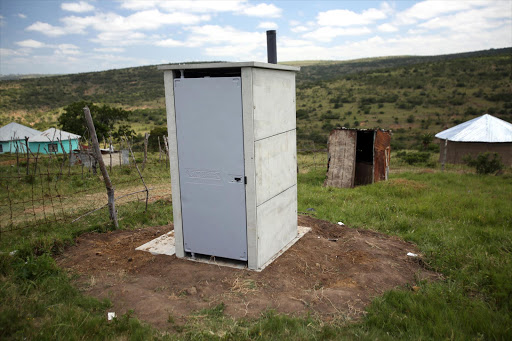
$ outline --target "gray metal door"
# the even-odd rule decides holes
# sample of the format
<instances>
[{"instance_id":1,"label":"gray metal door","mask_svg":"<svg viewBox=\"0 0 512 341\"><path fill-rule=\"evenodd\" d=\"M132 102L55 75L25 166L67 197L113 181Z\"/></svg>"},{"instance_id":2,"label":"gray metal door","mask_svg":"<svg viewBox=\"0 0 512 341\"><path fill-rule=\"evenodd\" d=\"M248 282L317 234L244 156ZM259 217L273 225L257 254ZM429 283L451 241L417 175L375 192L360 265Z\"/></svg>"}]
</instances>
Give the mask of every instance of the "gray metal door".
<instances>
[{"instance_id":1,"label":"gray metal door","mask_svg":"<svg viewBox=\"0 0 512 341\"><path fill-rule=\"evenodd\" d=\"M243 141L241 82L240 77L225 77L223 78L180 78L174 80L176 120L184 246L185 251L194 253L247 261L247 249Z\"/></svg>"}]
</instances>

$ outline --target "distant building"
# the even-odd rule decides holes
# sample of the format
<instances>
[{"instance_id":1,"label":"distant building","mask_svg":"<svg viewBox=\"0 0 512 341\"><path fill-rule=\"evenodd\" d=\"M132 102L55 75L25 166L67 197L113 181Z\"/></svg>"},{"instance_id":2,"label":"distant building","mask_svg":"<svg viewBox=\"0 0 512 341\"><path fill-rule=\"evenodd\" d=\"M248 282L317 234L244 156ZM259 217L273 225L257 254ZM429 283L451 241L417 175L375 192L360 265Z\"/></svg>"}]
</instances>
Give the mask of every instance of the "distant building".
<instances>
[{"instance_id":1,"label":"distant building","mask_svg":"<svg viewBox=\"0 0 512 341\"><path fill-rule=\"evenodd\" d=\"M30 138L29 139L29 147L33 154L38 152L43 154L56 153L58 154L63 153L63 147L65 153L69 153L69 152L79 148L79 141L81 136L67 132L54 128L50 128L39 134Z\"/></svg>"},{"instance_id":2,"label":"distant building","mask_svg":"<svg viewBox=\"0 0 512 341\"><path fill-rule=\"evenodd\" d=\"M475 157L480 153L487 152L498 153L501 157L503 163L507 166L512 166L512 124L488 114L483 115L438 133L434 136L441 140L440 145L440 162L455 163L463 163L463 157L467 155Z\"/></svg>"},{"instance_id":3,"label":"distant building","mask_svg":"<svg viewBox=\"0 0 512 341\"><path fill-rule=\"evenodd\" d=\"M327 177L323 186L346 188L351 188L355 186L370 184L388 179L390 156L390 150L391 132L379 129L356 129L342 128L331 131L328 142L328 164Z\"/></svg>"},{"instance_id":4,"label":"distant building","mask_svg":"<svg viewBox=\"0 0 512 341\"><path fill-rule=\"evenodd\" d=\"M31 128L15 122L12 122L0 128L0 154L7 153L16 153L16 151L22 153L26 153L26 146L25 137L31 138L32 137L41 134L41 132L37 130Z\"/></svg>"}]
</instances>

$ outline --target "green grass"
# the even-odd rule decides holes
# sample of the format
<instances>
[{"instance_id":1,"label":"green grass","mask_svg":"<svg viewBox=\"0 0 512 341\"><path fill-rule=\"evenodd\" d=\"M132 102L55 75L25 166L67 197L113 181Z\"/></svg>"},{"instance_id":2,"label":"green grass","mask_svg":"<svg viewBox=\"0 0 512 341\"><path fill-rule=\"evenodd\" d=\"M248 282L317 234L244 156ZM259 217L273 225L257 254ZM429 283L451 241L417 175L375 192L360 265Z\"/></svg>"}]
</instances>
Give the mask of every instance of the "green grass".
<instances>
[{"instance_id":1,"label":"green grass","mask_svg":"<svg viewBox=\"0 0 512 341\"><path fill-rule=\"evenodd\" d=\"M234 319L225 315L223 304L195 313L178 323L169 315L168 333L153 329L128 314L111 323L107 322L104 313L111 303L84 296L71 285L72 278L56 266L52 256L63 252L65 246L72 244L75 237L87 231L105 232L112 229L105 212L100 211L73 224L55 224L37 229L2 234L0 242L0 338L5 339L153 339L218 340L267 340L380 339L429 340L450 339L460 340L477 339L503 340L512 338L512 284L509 277L512 272L512 178L509 170L502 176L478 176L466 168L457 168L444 172L411 166L392 158L392 175L390 181L349 189L326 188L322 186L325 173L325 155L299 155L300 168L298 192L299 212L313 207L316 217L334 222L341 221L351 227L366 228L397 236L417 244L427 264L444 276L437 282L420 282L418 291L400 287L374 299L363 318L355 323L347 322L341 317L330 322L321 321L314 316L299 318L268 311L256 319ZM134 202L120 206L121 228L128 229L165 224L172 220L171 203L165 199L149 204L147 214ZM8 255L12 250L18 250L15 255Z\"/></svg>"}]
</instances>

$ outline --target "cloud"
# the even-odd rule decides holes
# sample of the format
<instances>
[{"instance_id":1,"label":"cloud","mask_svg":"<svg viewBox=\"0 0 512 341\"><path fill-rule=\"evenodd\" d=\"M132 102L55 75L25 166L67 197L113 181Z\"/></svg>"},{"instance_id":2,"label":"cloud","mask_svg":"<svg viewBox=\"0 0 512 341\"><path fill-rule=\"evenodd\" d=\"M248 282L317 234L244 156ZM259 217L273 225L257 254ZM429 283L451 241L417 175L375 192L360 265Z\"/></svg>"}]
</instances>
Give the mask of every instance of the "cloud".
<instances>
[{"instance_id":1,"label":"cloud","mask_svg":"<svg viewBox=\"0 0 512 341\"><path fill-rule=\"evenodd\" d=\"M387 14L382 10L372 8L363 11L361 14L356 13L352 11L343 9L331 10L319 13L317 17L318 24L322 26L338 26L342 27L349 26L357 26L368 25L374 23L375 21L387 18Z\"/></svg>"},{"instance_id":2,"label":"cloud","mask_svg":"<svg viewBox=\"0 0 512 341\"><path fill-rule=\"evenodd\" d=\"M291 31L295 33L299 33L306 32L310 30L311 29L305 26L300 25L298 26L297 26L290 28Z\"/></svg>"},{"instance_id":3,"label":"cloud","mask_svg":"<svg viewBox=\"0 0 512 341\"><path fill-rule=\"evenodd\" d=\"M56 54L71 55L76 55L80 53L80 49L78 46L71 44L59 44L58 46L57 44L57 48L55 51Z\"/></svg>"},{"instance_id":4,"label":"cloud","mask_svg":"<svg viewBox=\"0 0 512 341\"><path fill-rule=\"evenodd\" d=\"M121 1L121 8L125 9L134 10L139 10L156 8L158 1L147 0L143 1L137 0L124 0L126 1Z\"/></svg>"},{"instance_id":5,"label":"cloud","mask_svg":"<svg viewBox=\"0 0 512 341\"><path fill-rule=\"evenodd\" d=\"M0 16L0 27L5 25L6 21L5 23L5 17L1 15Z\"/></svg>"},{"instance_id":6,"label":"cloud","mask_svg":"<svg viewBox=\"0 0 512 341\"><path fill-rule=\"evenodd\" d=\"M26 30L29 31L35 31L46 35L52 37L61 36L66 34L73 33L70 31L68 31L64 29L66 28L54 26L43 22L38 21L33 24L27 27Z\"/></svg>"},{"instance_id":7,"label":"cloud","mask_svg":"<svg viewBox=\"0 0 512 341\"><path fill-rule=\"evenodd\" d=\"M239 45L239 49L241 50L245 48L245 46L251 46L258 45L265 46L266 42L266 36L264 32L250 32L238 30L230 26L208 25L202 26L194 26L185 29L191 33L187 40L187 46L195 47L207 45L229 44L234 46Z\"/></svg>"},{"instance_id":8,"label":"cloud","mask_svg":"<svg viewBox=\"0 0 512 341\"><path fill-rule=\"evenodd\" d=\"M61 4L61 8L62 10L80 13L88 12L94 10L95 7L83 1L79 1L81 2L71 3L63 3Z\"/></svg>"},{"instance_id":9,"label":"cloud","mask_svg":"<svg viewBox=\"0 0 512 341\"><path fill-rule=\"evenodd\" d=\"M1 58L5 58L15 56L25 56L29 54L29 49L25 48L17 49L18 50L4 48L0 48L0 56Z\"/></svg>"},{"instance_id":10,"label":"cloud","mask_svg":"<svg viewBox=\"0 0 512 341\"><path fill-rule=\"evenodd\" d=\"M283 37L278 43L278 48L285 47L302 47L311 45L311 41L299 39L295 39L287 37Z\"/></svg>"},{"instance_id":11,"label":"cloud","mask_svg":"<svg viewBox=\"0 0 512 341\"><path fill-rule=\"evenodd\" d=\"M174 47L183 46L186 44L183 42L172 39L164 39L166 40L162 40L155 42L156 47L157 46L164 47Z\"/></svg>"},{"instance_id":12,"label":"cloud","mask_svg":"<svg viewBox=\"0 0 512 341\"><path fill-rule=\"evenodd\" d=\"M118 47L105 47L101 48L94 48L93 51L98 52L118 52L116 53L124 52L125 50L124 48Z\"/></svg>"},{"instance_id":13,"label":"cloud","mask_svg":"<svg viewBox=\"0 0 512 341\"><path fill-rule=\"evenodd\" d=\"M81 17L73 16L62 18L61 21L68 27L76 27L80 29L91 27L98 31L105 32L109 32L114 31L118 32L122 31L145 30L154 30L166 25L193 25L210 19L210 15L198 15L187 13L163 13L156 9L140 11L128 16L122 16L115 13L99 13L93 16Z\"/></svg>"},{"instance_id":14,"label":"cloud","mask_svg":"<svg viewBox=\"0 0 512 341\"><path fill-rule=\"evenodd\" d=\"M22 13L18 13L17 16L22 19L26 19L28 17L26 15Z\"/></svg>"},{"instance_id":15,"label":"cloud","mask_svg":"<svg viewBox=\"0 0 512 341\"><path fill-rule=\"evenodd\" d=\"M496 6L480 9L466 11L446 16L436 17L418 25L419 27L431 30L442 29L447 29L458 32L478 31L494 29L504 25L510 26L512 24L512 20L509 13L512 12L512 3L511 3L508 11L504 8Z\"/></svg>"},{"instance_id":16,"label":"cloud","mask_svg":"<svg viewBox=\"0 0 512 341\"><path fill-rule=\"evenodd\" d=\"M146 10L159 8L167 12L200 13L208 13L212 14L226 12L231 12L235 14L258 17L271 18L276 18L281 16L282 10L273 4L262 3L255 5L251 5L245 0L219 1L189 0L191 1L151 1L128 0L122 1L121 8L132 10Z\"/></svg>"},{"instance_id":17,"label":"cloud","mask_svg":"<svg viewBox=\"0 0 512 341\"><path fill-rule=\"evenodd\" d=\"M339 36L356 36L363 35L371 33L371 30L367 27L348 28L330 27L321 27L311 32L304 34L302 37L323 42L329 42L335 38Z\"/></svg>"},{"instance_id":18,"label":"cloud","mask_svg":"<svg viewBox=\"0 0 512 341\"><path fill-rule=\"evenodd\" d=\"M33 48L41 48L46 47L46 44L43 43L35 40L29 39L28 40L24 40L22 41L16 42L16 44L22 47Z\"/></svg>"},{"instance_id":19,"label":"cloud","mask_svg":"<svg viewBox=\"0 0 512 341\"><path fill-rule=\"evenodd\" d=\"M398 29L397 27L393 25L388 23L384 23L384 24L378 26L377 28L379 31L386 32L394 32L398 31Z\"/></svg>"},{"instance_id":20,"label":"cloud","mask_svg":"<svg viewBox=\"0 0 512 341\"><path fill-rule=\"evenodd\" d=\"M94 38L90 39L90 41L109 47L114 47L134 45L140 45L149 43L147 35L143 33L130 31L126 32L125 31L119 32L113 31L111 32L104 32L100 33Z\"/></svg>"},{"instance_id":21,"label":"cloud","mask_svg":"<svg viewBox=\"0 0 512 341\"><path fill-rule=\"evenodd\" d=\"M123 16L112 12L106 13L97 13L91 16L68 16L60 19L64 26L54 26L50 24L38 21L26 28L27 31L35 31L51 37L55 37L70 34L85 34L87 28L91 28L107 36L113 32L126 32L127 36L133 35L136 30L155 30L166 25L194 25L204 21L210 20L210 16L205 14L199 15L188 13L163 13L156 9L151 9L137 12L128 16Z\"/></svg>"},{"instance_id":22,"label":"cloud","mask_svg":"<svg viewBox=\"0 0 512 341\"><path fill-rule=\"evenodd\" d=\"M260 17L271 18L277 18L281 16L282 9L279 8L272 4L270 4L260 3L260 4L243 8L240 12L241 13L248 16Z\"/></svg>"},{"instance_id":23,"label":"cloud","mask_svg":"<svg viewBox=\"0 0 512 341\"><path fill-rule=\"evenodd\" d=\"M418 2L410 8L397 14L396 21L397 24L413 24L419 21L433 18L440 15L462 11L477 7L488 5L490 2L485 0L475 1L438 1L428 0L426 1Z\"/></svg>"},{"instance_id":24,"label":"cloud","mask_svg":"<svg viewBox=\"0 0 512 341\"><path fill-rule=\"evenodd\" d=\"M278 28L278 26L275 22L271 22L268 21L264 22L260 22L257 27L258 28L270 30L274 30Z\"/></svg>"},{"instance_id":25,"label":"cloud","mask_svg":"<svg viewBox=\"0 0 512 341\"><path fill-rule=\"evenodd\" d=\"M246 1L235 0L237 1L168 1L156 2L159 7L167 11L177 12L189 12L204 13L227 12L232 12L239 11L246 7Z\"/></svg>"}]
</instances>

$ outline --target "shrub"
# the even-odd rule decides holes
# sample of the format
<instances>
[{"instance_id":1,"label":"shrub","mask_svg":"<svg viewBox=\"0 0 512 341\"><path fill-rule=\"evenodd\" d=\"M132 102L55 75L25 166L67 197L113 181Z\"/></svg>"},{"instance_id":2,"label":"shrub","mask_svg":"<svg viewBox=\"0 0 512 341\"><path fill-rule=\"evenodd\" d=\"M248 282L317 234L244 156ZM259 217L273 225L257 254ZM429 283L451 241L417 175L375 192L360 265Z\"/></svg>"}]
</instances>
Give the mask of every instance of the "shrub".
<instances>
[{"instance_id":1,"label":"shrub","mask_svg":"<svg viewBox=\"0 0 512 341\"><path fill-rule=\"evenodd\" d=\"M340 118L340 115L336 113L331 112L333 111L328 110L326 113L322 114L320 118L321 120L338 119Z\"/></svg>"},{"instance_id":2,"label":"shrub","mask_svg":"<svg viewBox=\"0 0 512 341\"><path fill-rule=\"evenodd\" d=\"M477 157L473 158L470 154L463 157L463 161L470 166L476 168L477 174L488 174L497 172L505 167L504 166L498 153L483 152L485 153L479 153Z\"/></svg>"},{"instance_id":3,"label":"shrub","mask_svg":"<svg viewBox=\"0 0 512 341\"><path fill-rule=\"evenodd\" d=\"M299 119L305 119L309 118L309 114L308 114L307 110L303 109L300 109L296 111L296 118Z\"/></svg>"},{"instance_id":4,"label":"shrub","mask_svg":"<svg viewBox=\"0 0 512 341\"><path fill-rule=\"evenodd\" d=\"M422 163L426 163L429 159L430 157L430 153L428 152L411 152L409 153L403 152L399 154L396 155L399 156L399 157L410 165Z\"/></svg>"}]
</instances>

